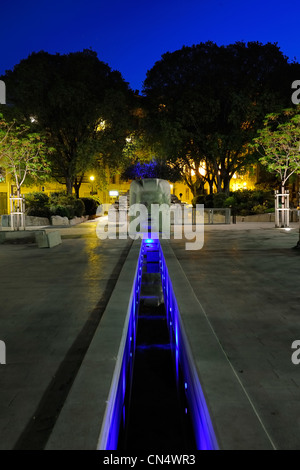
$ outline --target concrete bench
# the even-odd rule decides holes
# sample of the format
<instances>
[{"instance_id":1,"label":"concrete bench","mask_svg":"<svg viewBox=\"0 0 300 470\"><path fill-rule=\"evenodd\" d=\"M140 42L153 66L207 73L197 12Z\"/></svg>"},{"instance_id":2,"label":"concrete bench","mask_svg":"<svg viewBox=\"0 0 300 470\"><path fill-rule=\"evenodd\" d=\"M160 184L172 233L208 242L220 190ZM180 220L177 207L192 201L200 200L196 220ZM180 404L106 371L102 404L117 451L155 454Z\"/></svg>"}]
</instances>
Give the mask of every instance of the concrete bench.
<instances>
[{"instance_id":1,"label":"concrete bench","mask_svg":"<svg viewBox=\"0 0 300 470\"><path fill-rule=\"evenodd\" d=\"M43 231L36 232L36 241L38 245L39 248L51 248L58 245L62 243L61 238L60 232L56 230L55 231L51 231L47 232Z\"/></svg>"},{"instance_id":2,"label":"concrete bench","mask_svg":"<svg viewBox=\"0 0 300 470\"><path fill-rule=\"evenodd\" d=\"M39 248L51 248L58 245L62 243L60 232L57 230L51 230L47 232L44 230L26 231L28 230L22 230L18 231L0 231L0 244L3 243L37 243Z\"/></svg>"},{"instance_id":3,"label":"concrete bench","mask_svg":"<svg viewBox=\"0 0 300 470\"><path fill-rule=\"evenodd\" d=\"M23 230L17 231L13 231L7 230L9 231L1 231L0 234L0 244L5 243L34 243L35 241L35 232L33 231L27 231Z\"/></svg>"}]
</instances>

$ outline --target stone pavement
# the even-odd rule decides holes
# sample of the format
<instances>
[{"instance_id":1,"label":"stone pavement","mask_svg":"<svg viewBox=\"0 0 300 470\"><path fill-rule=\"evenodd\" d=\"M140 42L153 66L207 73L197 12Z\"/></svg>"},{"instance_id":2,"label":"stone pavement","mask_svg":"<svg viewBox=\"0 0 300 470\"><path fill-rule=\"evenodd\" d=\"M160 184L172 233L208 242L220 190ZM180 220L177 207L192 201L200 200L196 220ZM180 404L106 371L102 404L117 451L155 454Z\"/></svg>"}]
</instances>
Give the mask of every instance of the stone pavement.
<instances>
[{"instance_id":1,"label":"stone pavement","mask_svg":"<svg viewBox=\"0 0 300 470\"><path fill-rule=\"evenodd\" d=\"M82 223L80 227L61 228L62 244L50 249L38 249L36 244L0 245L0 299L0 339L6 343L6 365L0 365L0 449L40 449L44 448L52 428L68 393L113 289L121 268L131 244L130 240L101 241L96 237L95 222Z\"/></svg>"},{"instance_id":2,"label":"stone pavement","mask_svg":"<svg viewBox=\"0 0 300 470\"><path fill-rule=\"evenodd\" d=\"M290 450L300 449L300 366L292 363L291 357L294 350L290 348L294 340L300 339L300 322L299 318L300 306L300 250L293 249L298 240L298 225L292 225L292 230L275 229L273 223L255 224L241 224L226 226L206 226L204 247L198 251L185 251L183 240L172 240L171 245L199 301L208 321L236 375L237 379L261 425L270 444L268 448ZM219 400L224 400L222 381L216 380L219 391ZM232 424L235 417L228 411ZM232 433L229 420L228 425L228 434ZM216 414L215 419L225 419ZM239 433L243 433L242 425Z\"/></svg>"},{"instance_id":3,"label":"stone pavement","mask_svg":"<svg viewBox=\"0 0 300 470\"><path fill-rule=\"evenodd\" d=\"M98 240L95 231L96 220L72 227L54 228L60 230L63 243L51 249L38 249L34 244L18 245L0 245L0 290L1 294L0 313L0 339L6 342L7 364L0 367L0 449L43 449L69 392L97 326L101 327L101 318L131 244L131 240ZM273 223L240 223L233 225L205 226L205 245L200 251L185 251L183 240L172 240L171 245L217 337L266 433L272 449L300 449L300 365L294 365L291 360L293 340L300 339L299 307L300 263L300 250L292 250L298 240L298 225L292 225L292 230L275 229ZM219 383L219 394L222 401L222 383Z\"/></svg>"}]
</instances>

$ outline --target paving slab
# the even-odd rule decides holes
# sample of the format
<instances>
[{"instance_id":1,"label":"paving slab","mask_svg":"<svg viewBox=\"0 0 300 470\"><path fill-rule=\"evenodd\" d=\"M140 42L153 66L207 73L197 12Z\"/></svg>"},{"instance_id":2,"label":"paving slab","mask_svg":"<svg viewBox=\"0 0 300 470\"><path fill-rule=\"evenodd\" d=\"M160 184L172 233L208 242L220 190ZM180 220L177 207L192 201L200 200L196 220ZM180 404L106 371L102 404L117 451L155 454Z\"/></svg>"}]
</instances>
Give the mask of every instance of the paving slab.
<instances>
[{"instance_id":1,"label":"paving slab","mask_svg":"<svg viewBox=\"0 0 300 470\"><path fill-rule=\"evenodd\" d=\"M0 291L1 295L0 318L0 338L6 344L6 364L0 366L0 450L19 449L40 449L44 447L74 380L89 344L99 323L131 244L131 240L99 240L96 235L95 222L87 223L78 234L78 229L71 227L62 232L62 243L48 250L39 250L35 244L0 245Z\"/></svg>"},{"instance_id":2,"label":"paving slab","mask_svg":"<svg viewBox=\"0 0 300 470\"><path fill-rule=\"evenodd\" d=\"M102 425L108 412L108 403L113 382L115 370L122 361L122 353L120 353L120 343L126 338L130 312L129 307L138 261L141 243L138 239L132 245L121 271L115 288L109 300L102 318L83 360L77 375L45 448L47 450L94 450L98 448Z\"/></svg>"},{"instance_id":3,"label":"paving slab","mask_svg":"<svg viewBox=\"0 0 300 470\"><path fill-rule=\"evenodd\" d=\"M0 365L0 449L45 449L55 425L64 426L62 409L67 400L72 386L81 375L83 360L96 331L101 334L101 319L131 245L131 240L99 240L96 235L96 220L71 227L42 228L48 230L59 230L62 243L49 250L38 250L36 244L0 245L1 280L0 339L6 343L6 365ZM243 223L205 227L204 246L200 251L185 251L185 240L171 240L170 244L201 307L203 315L211 328L211 333L222 349L244 397L224 414L224 405L214 409L213 420L219 422L231 437L232 448L242 448L245 436L238 443L237 431L246 432L250 420L249 405L262 425L266 436L266 444L261 438L258 445L252 447L300 450L300 365L294 365L291 360L293 341L300 338L299 306L300 250L293 249L299 238L299 225L291 223L291 230L275 229L273 223ZM230 404L230 396L224 397L222 374L213 373L221 368L212 355L207 373L213 386L214 400ZM201 354L201 338L210 341L200 329L197 361L204 363L206 359ZM203 320L196 318L194 322L196 339ZM86 405L93 420L93 408L91 403ZM90 394L97 399L97 390L90 390ZM88 421L82 425L90 433ZM255 443L255 434L250 439ZM65 448L62 441L59 448ZM247 410L242 403L247 402Z\"/></svg>"},{"instance_id":4,"label":"paving slab","mask_svg":"<svg viewBox=\"0 0 300 470\"><path fill-rule=\"evenodd\" d=\"M245 394L274 449L293 450L300 450L300 365L294 365L291 359L293 341L300 338L299 304L300 300L299 288L300 282L300 249L294 249L299 239L298 226L294 224L291 230L275 229L273 224L240 223L235 225L225 226L205 226L204 247L197 251L186 251L183 240L171 240L171 246L201 306L202 312L206 317ZM219 410L215 409L213 419L219 424L227 420L228 424L227 433L233 436L235 405L225 410L221 405ZM230 397L224 395L222 375L218 374L217 364L212 360L209 367L212 373L216 372L214 380L214 393L221 403L228 402ZM237 414L241 434L247 432L248 422L241 420ZM199 356L195 359L201 361L201 331L199 331ZM231 447L235 448L234 438Z\"/></svg>"}]
</instances>

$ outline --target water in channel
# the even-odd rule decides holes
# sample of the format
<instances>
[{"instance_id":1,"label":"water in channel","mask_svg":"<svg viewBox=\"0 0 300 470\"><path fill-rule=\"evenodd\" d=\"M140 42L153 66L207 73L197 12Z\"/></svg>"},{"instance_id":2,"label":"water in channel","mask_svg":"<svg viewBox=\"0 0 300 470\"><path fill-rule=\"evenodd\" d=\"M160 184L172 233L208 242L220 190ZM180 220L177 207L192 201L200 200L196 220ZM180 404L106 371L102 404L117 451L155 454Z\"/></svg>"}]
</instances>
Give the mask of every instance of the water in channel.
<instances>
[{"instance_id":1,"label":"water in channel","mask_svg":"<svg viewBox=\"0 0 300 470\"><path fill-rule=\"evenodd\" d=\"M158 254L150 247L144 254L140 300L138 314L136 344L132 377L129 378L125 397L126 417L125 422L121 423L118 450L134 450L195 451L196 447L190 416L184 390L184 384L180 377L176 377L175 366L173 351L174 346L170 340L159 269Z\"/></svg>"}]
</instances>

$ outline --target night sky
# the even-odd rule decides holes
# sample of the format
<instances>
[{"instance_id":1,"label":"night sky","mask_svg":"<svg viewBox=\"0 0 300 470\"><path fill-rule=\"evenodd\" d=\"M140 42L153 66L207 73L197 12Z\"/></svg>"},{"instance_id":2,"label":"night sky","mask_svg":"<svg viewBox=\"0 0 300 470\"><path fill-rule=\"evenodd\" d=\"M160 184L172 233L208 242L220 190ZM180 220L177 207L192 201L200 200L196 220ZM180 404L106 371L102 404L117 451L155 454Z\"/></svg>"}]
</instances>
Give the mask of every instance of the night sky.
<instances>
[{"instance_id":1,"label":"night sky","mask_svg":"<svg viewBox=\"0 0 300 470\"><path fill-rule=\"evenodd\" d=\"M240 0L131 0L124 1L118 0L53 0L49 1L41 0L0 0L0 75L28 56L31 52L43 50L52 53L64 53L81 51L85 48L91 48L97 52L99 59L109 64L112 69L119 70L132 89L141 91L146 72L160 59L162 54L180 49L184 45L189 46L210 40L220 45L225 45L239 41L277 42L282 52L291 59L295 58L300 62L300 48L297 1L259 0L244 2Z\"/></svg>"}]
</instances>

